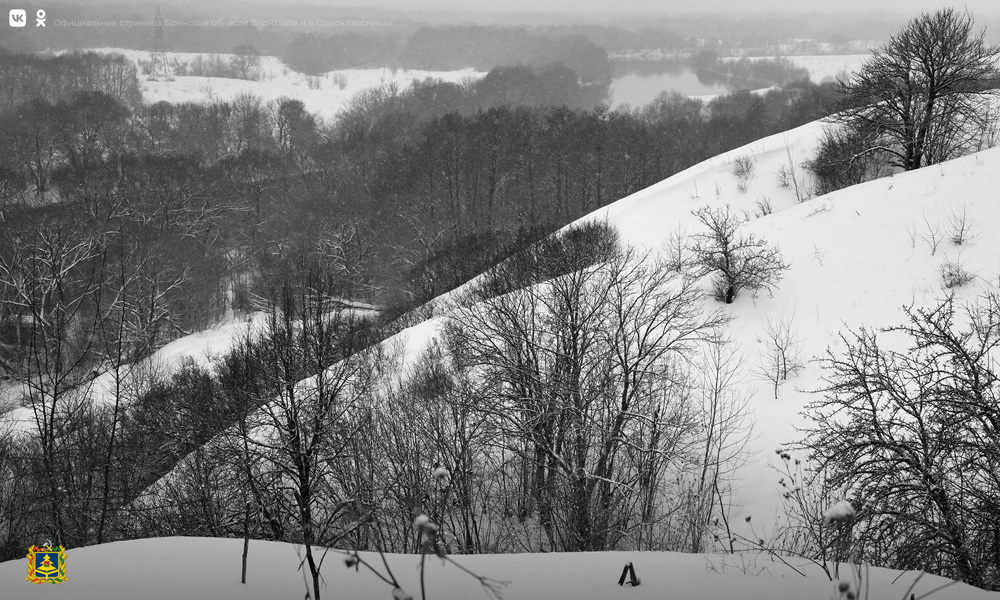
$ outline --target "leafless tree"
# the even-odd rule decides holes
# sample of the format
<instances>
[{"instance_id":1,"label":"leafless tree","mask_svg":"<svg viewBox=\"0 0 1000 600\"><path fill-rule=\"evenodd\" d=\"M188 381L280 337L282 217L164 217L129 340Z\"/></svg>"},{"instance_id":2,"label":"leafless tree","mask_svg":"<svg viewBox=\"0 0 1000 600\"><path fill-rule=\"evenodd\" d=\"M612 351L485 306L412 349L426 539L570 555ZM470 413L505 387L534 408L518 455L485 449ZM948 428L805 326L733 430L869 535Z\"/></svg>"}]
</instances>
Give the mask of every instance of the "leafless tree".
<instances>
[{"instance_id":1,"label":"leafless tree","mask_svg":"<svg viewBox=\"0 0 1000 600\"><path fill-rule=\"evenodd\" d=\"M259 400L261 408L249 415L245 449L252 456L260 457L281 487L273 502L295 523L296 537L305 545L305 562L312 578L312 598L320 599L320 575L323 559L313 551L318 545L335 545L342 536L345 519L350 520L346 509L352 504L332 476L337 463L350 460L345 451L351 440L368 420L370 414L365 401L372 392L379 371L374 349L359 347L354 318L335 301L337 287L318 273L306 270L299 281L285 284L265 330L258 341L257 360L269 393Z\"/></svg>"},{"instance_id":2,"label":"leafless tree","mask_svg":"<svg viewBox=\"0 0 1000 600\"><path fill-rule=\"evenodd\" d=\"M86 419L89 406L86 397L87 370L94 341L91 317L95 298L100 292L94 261L100 245L95 237L67 223L39 222L12 232L4 231L4 252L0 253L0 283L19 323L23 320L28 323L21 345L0 354L0 370L23 388L24 402L32 411L34 441L37 446L36 463L45 485L48 513L45 524L56 543L67 544L67 487L62 484L72 469L71 444L79 438L72 435Z\"/></svg>"},{"instance_id":3,"label":"leafless tree","mask_svg":"<svg viewBox=\"0 0 1000 600\"><path fill-rule=\"evenodd\" d=\"M471 370L479 391L472 399L496 429L506 449L520 458L523 496L518 503L523 516L534 515L551 548L570 550L615 548L624 535L642 525L641 491L661 487L668 461L687 452L696 423L689 395L677 393L686 386L682 364L725 320L720 313L702 314L694 281L676 273L663 262L630 249L620 249L596 265L574 253L547 257L562 264L538 264L537 268L561 273L551 279L511 290L511 281L525 280L507 264L489 272L449 321L451 347L460 365Z\"/></svg>"},{"instance_id":4,"label":"leafless tree","mask_svg":"<svg viewBox=\"0 0 1000 600\"><path fill-rule=\"evenodd\" d=\"M694 272L697 276L714 275L715 297L731 304L740 290L747 289L754 291L762 289L772 291L789 267L783 260L780 251L753 234L741 235L737 232L742 222L726 207L712 210L706 206L692 213L707 230L692 236L694 240L690 247L693 256Z\"/></svg>"},{"instance_id":5,"label":"leafless tree","mask_svg":"<svg viewBox=\"0 0 1000 600\"><path fill-rule=\"evenodd\" d=\"M867 145L857 155L873 152L885 153L894 166L908 171L943 161L960 154L976 144L971 137L981 130L987 115L986 97L996 93L998 48L985 42L985 31L974 32L972 16L947 7L932 14L924 13L911 21L866 61L853 77L842 83L845 110L835 118L853 130L866 133Z\"/></svg>"},{"instance_id":6,"label":"leafless tree","mask_svg":"<svg viewBox=\"0 0 1000 600\"><path fill-rule=\"evenodd\" d=\"M775 400L777 399L779 385L787 379L789 375L793 375L803 367L800 351L800 341L794 325L794 311L790 312L783 311L779 314L766 319L761 333L760 340L763 345L758 373L773 384Z\"/></svg>"},{"instance_id":7,"label":"leafless tree","mask_svg":"<svg viewBox=\"0 0 1000 600\"><path fill-rule=\"evenodd\" d=\"M261 60L259 52L253 46L247 45L240 45L233 49L233 54L230 61L230 65L236 78L248 80L255 80L260 76L261 66Z\"/></svg>"},{"instance_id":8,"label":"leafless tree","mask_svg":"<svg viewBox=\"0 0 1000 600\"><path fill-rule=\"evenodd\" d=\"M699 426L695 447L697 451L692 482L684 492L686 505L683 510L687 538L684 550L696 553L704 551L707 538L715 523L723 523L728 531L734 474L748 459L747 446L753 435L753 420L749 410L750 395L738 390L745 361L734 346L734 342L719 331L716 338L706 345L697 364L696 396L699 400Z\"/></svg>"}]
</instances>

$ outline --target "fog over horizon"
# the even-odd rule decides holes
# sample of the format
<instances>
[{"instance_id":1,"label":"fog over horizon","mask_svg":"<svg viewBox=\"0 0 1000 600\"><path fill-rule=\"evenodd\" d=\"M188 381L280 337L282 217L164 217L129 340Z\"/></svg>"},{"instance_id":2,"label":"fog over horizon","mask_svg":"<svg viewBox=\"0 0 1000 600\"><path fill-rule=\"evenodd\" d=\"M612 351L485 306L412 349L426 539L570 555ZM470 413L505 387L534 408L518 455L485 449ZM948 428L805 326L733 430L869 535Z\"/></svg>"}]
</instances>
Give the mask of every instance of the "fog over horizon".
<instances>
[{"instance_id":1,"label":"fog over horizon","mask_svg":"<svg viewBox=\"0 0 1000 600\"><path fill-rule=\"evenodd\" d=\"M1000 5L994 0L966 0L962 2L943 2L939 0L884 0L874 3L867 0L843 0L833 3L816 0L727 0L630 0L610 4L602 0L547 0L542 3L532 0L421 0L417 3L407 0L294 0L283 2L279 1L270 5L292 4L334 7L384 9L417 13L422 10L451 10L474 13L503 13L516 12L549 14L562 13L572 16L582 16L587 13L611 13L702 14L706 13L739 14L770 12L802 13L817 12L883 12L909 14L919 11L932 11L946 7L964 8L975 14L986 15L1000 15Z\"/></svg>"}]
</instances>

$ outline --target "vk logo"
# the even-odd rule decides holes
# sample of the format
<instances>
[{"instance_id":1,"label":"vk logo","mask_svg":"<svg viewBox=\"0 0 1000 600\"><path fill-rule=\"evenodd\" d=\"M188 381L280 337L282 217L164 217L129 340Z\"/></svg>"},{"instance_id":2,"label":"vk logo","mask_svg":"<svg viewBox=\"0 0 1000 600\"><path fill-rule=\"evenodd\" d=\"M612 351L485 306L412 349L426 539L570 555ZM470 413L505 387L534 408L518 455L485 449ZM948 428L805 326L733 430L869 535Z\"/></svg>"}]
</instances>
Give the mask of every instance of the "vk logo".
<instances>
[{"instance_id":1,"label":"vk logo","mask_svg":"<svg viewBox=\"0 0 1000 600\"><path fill-rule=\"evenodd\" d=\"M10 27L25 27L27 21L25 9L11 9L9 12L9 23Z\"/></svg>"}]
</instances>

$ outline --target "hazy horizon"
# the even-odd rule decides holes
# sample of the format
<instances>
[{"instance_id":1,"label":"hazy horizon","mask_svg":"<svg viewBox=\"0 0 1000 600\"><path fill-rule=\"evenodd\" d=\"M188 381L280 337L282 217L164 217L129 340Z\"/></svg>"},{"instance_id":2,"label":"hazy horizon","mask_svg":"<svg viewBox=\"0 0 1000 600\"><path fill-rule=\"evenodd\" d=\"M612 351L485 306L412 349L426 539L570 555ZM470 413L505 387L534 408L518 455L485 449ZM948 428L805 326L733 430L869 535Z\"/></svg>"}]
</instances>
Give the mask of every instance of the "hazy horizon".
<instances>
[{"instance_id":1,"label":"hazy horizon","mask_svg":"<svg viewBox=\"0 0 1000 600\"><path fill-rule=\"evenodd\" d=\"M421 0L415 4L410 0L294 0L285 4L313 5L329 7L383 9L411 12L426 10L450 10L474 13L518 13L565 14L569 16L579 16L583 13L651 13L667 15L672 14L745 14L775 12L796 13L824 12L843 13L876 11L906 14L922 11L930 11L950 6L983 15L1000 15L1000 4L993 0L967 0L961 3L949 3L936 0L893 0L874 3L864 0L841 0L835 3L815 0L755 0L751 2L744 0L675 0L665 2L661 0L627 0L610 5L602 0L547 0L543 3L531 0Z\"/></svg>"}]
</instances>

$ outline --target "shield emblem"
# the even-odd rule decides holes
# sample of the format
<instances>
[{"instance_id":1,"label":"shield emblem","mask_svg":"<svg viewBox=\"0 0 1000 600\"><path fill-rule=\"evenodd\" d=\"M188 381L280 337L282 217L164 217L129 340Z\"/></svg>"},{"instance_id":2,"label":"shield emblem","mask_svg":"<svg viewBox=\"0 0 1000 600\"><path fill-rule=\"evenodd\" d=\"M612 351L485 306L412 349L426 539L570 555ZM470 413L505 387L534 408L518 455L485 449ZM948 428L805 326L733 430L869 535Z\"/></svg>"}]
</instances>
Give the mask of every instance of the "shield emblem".
<instances>
[{"instance_id":1,"label":"shield emblem","mask_svg":"<svg viewBox=\"0 0 1000 600\"><path fill-rule=\"evenodd\" d=\"M32 546L28 553L28 576L26 580L36 584L41 583L49 583L58 584L66 580L66 551L61 545L54 549L49 546L44 547Z\"/></svg>"}]
</instances>

